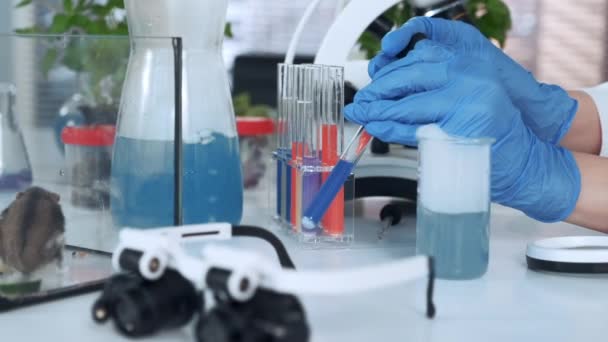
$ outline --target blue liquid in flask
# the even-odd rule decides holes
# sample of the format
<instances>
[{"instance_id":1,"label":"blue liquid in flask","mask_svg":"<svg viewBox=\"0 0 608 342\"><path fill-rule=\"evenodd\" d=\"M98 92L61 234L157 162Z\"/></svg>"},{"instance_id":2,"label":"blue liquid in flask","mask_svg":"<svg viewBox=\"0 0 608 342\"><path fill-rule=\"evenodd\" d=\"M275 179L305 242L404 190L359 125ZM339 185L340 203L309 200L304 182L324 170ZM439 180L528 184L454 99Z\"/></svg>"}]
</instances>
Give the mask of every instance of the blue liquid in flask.
<instances>
[{"instance_id":1,"label":"blue liquid in flask","mask_svg":"<svg viewBox=\"0 0 608 342\"><path fill-rule=\"evenodd\" d=\"M433 212L419 203L417 213L417 238L416 245L418 254L434 256L436 273L439 278L457 280L465 280L479 278L487 272L489 258L489 211L473 213L462 213L454 214Z\"/></svg>"},{"instance_id":2,"label":"blue liquid in flask","mask_svg":"<svg viewBox=\"0 0 608 342\"><path fill-rule=\"evenodd\" d=\"M145 140L117 137L115 144L112 171L111 211L115 226L122 227L150 228L155 227L170 226L174 225L174 142ZM242 218L243 196L242 176L237 137L229 138L220 134L213 134L209 143L183 144L183 224L193 224L213 222L226 222L237 225Z\"/></svg>"}]
</instances>

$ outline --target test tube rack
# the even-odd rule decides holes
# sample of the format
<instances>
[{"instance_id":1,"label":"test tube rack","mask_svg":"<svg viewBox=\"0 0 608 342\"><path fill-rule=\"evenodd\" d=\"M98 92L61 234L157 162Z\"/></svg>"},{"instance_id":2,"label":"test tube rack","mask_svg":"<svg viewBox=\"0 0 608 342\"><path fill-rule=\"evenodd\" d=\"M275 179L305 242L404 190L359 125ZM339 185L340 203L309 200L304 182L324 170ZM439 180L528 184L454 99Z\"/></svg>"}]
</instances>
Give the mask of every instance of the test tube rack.
<instances>
[{"instance_id":1,"label":"test tube rack","mask_svg":"<svg viewBox=\"0 0 608 342\"><path fill-rule=\"evenodd\" d=\"M276 186L271 191L271 207L273 207L273 221L279 230L293 237L306 246L315 247L338 247L350 245L354 239L354 206L346 201L354 197L354 174L349 178L329 207L320 223L312 229L306 229L302 224L302 216L339 160L344 144L344 120L343 116L344 98L344 71L342 67L310 64L278 64L278 88L277 148L273 153L273 159L276 166Z\"/></svg>"}]
</instances>

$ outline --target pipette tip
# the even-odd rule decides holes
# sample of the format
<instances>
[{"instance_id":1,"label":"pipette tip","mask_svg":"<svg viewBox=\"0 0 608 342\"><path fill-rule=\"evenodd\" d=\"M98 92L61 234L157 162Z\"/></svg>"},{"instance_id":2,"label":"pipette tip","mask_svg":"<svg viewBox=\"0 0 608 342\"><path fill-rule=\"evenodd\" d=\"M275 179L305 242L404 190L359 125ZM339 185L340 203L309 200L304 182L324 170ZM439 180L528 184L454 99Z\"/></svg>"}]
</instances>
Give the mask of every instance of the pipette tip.
<instances>
[{"instance_id":1,"label":"pipette tip","mask_svg":"<svg viewBox=\"0 0 608 342\"><path fill-rule=\"evenodd\" d=\"M307 217L302 217L302 221L301 221L303 228L308 230L312 230L316 228L316 224L315 223L311 218Z\"/></svg>"}]
</instances>

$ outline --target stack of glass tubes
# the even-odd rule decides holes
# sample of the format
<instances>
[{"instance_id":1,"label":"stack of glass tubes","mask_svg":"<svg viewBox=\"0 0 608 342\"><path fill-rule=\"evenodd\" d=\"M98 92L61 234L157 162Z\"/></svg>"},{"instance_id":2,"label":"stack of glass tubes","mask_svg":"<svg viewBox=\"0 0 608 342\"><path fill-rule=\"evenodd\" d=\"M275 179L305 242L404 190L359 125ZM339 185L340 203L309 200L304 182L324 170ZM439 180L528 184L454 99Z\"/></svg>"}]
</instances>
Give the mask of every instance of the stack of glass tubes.
<instances>
[{"instance_id":1,"label":"stack of glass tubes","mask_svg":"<svg viewBox=\"0 0 608 342\"><path fill-rule=\"evenodd\" d=\"M316 244L329 243L333 245L342 245L352 243L354 236L354 215L352 207L344 204L354 193L354 182L352 174L344 185L340 184L336 196L328 201L328 205L321 219L313 225L303 225L302 218L305 211L312 207L313 201L329 175L336 166L343 151L344 133L343 109L344 105L344 72L342 67L306 64L297 65L281 63L278 67L278 89L277 148L273 154L276 165L276 187L272 192L275 221L282 230L298 238L300 242Z\"/></svg>"}]
</instances>

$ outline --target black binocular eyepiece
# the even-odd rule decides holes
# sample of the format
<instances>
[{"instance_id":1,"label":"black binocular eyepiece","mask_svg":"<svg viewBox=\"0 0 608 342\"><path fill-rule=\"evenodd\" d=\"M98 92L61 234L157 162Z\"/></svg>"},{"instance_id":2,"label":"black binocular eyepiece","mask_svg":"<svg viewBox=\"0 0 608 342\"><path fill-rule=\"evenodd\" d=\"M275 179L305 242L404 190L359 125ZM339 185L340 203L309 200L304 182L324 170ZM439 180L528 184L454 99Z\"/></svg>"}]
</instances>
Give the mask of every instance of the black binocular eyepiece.
<instances>
[{"instance_id":1,"label":"black binocular eyepiece","mask_svg":"<svg viewBox=\"0 0 608 342\"><path fill-rule=\"evenodd\" d=\"M203 305L203 298L196 290L193 285L180 274L173 270L166 270L160 279L153 281L149 281L136 274L118 274L108 281L101 298L96 301L93 307L93 319L100 323L112 318L120 332L127 336L138 337L150 335L160 330L178 327L187 324Z\"/></svg>"},{"instance_id":2,"label":"black binocular eyepiece","mask_svg":"<svg viewBox=\"0 0 608 342\"><path fill-rule=\"evenodd\" d=\"M198 342L262 342L305 342L309 340L310 331L308 326L304 309L296 296L278 293L267 289L259 289L252 299L246 302L222 301L217 302L215 307L206 314L201 315L195 329L196 338Z\"/></svg>"},{"instance_id":3,"label":"black binocular eyepiece","mask_svg":"<svg viewBox=\"0 0 608 342\"><path fill-rule=\"evenodd\" d=\"M200 342L307 342L310 334L304 309L297 297L259 288L251 299L243 302L232 299L218 288L215 294L215 306L206 313L205 309L203 295L175 270L167 269L161 278L155 281L149 281L134 273L118 274L108 281L102 295L94 304L92 313L94 321L101 323L113 319L118 330L127 337L139 337L148 336L165 329L177 328L186 325L197 312L199 316L195 329L196 340Z\"/></svg>"},{"instance_id":4,"label":"black binocular eyepiece","mask_svg":"<svg viewBox=\"0 0 608 342\"><path fill-rule=\"evenodd\" d=\"M303 342L308 341L310 333L304 309L297 297L272 291L259 286L254 273L236 271L215 267L208 269L205 279L199 279L208 293L213 294L214 304L212 308L206 309L203 292L197 290L190 280L186 279L177 271L164 265L161 257L130 249L123 249L117 257L121 269L131 271L115 275L107 281L101 296L94 304L92 310L93 319L100 324L112 319L120 333L128 337L139 337L148 336L165 329L177 328L185 325L191 321L195 314L199 315L195 330L196 341L203 342ZM239 226L232 232L233 236L243 236L259 238L268 242L274 247L282 267L294 269L295 267L284 245L273 233L257 227ZM146 279L140 272L149 272L145 275L153 280ZM142 264L148 268L139 269Z\"/></svg>"}]
</instances>

